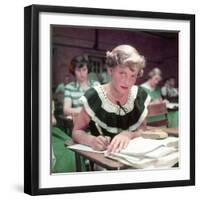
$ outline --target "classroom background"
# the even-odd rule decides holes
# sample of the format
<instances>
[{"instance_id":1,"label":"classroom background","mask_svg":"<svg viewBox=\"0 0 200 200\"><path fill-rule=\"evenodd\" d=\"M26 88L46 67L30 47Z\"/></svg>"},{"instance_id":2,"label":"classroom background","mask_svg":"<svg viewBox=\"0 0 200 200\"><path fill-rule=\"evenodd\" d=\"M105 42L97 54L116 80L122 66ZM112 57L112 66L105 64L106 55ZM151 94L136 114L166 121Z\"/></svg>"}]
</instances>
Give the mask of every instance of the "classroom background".
<instances>
[{"instance_id":1,"label":"classroom background","mask_svg":"<svg viewBox=\"0 0 200 200\"><path fill-rule=\"evenodd\" d=\"M51 32L52 36L52 89L55 90L58 85L64 81L66 74L70 74L70 65L71 59L75 56L83 54L87 54L90 60L89 73L93 73L93 78L94 78L104 71L105 52L120 44L129 44L134 46L140 53L140 54L145 56L147 62L143 77L136 83L139 84L145 81L150 70L156 67L162 71L163 79L173 76L176 80L176 84L178 84L178 32L169 32L145 30L137 30L115 29L102 28L100 29L85 27L52 26Z\"/></svg>"}]
</instances>

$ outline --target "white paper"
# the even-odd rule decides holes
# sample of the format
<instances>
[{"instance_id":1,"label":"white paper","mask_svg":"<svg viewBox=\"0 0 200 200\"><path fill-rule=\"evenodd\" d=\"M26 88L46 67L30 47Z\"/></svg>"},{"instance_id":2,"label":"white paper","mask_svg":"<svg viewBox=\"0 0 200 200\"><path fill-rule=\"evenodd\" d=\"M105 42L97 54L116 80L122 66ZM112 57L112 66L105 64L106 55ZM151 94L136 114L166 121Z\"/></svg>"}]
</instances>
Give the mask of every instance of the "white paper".
<instances>
[{"instance_id":1,"label":"white paper","mask_svg":"<svg viewBox=\"0 0 200 200\"><path fill-rule=\"evenodd\" d=\"M154 166L157 167L170 167L176 164L179 160L179 152L174 152L166 156L162 157L158 159Z\"/></svg>"},{"instance_id":2,"label":"white paper","mask_svg":"<svg viewBox=\"0 0 200 200\"><path fill-rule=\"evenodd\" d=\"M153 151L163 146L173 147L177 147L178 145L178 138L176 137L168 137L164 139L157 140L153 139L149 139L141 137L139 137L130 141L127 147L127 148L124 149L119 153L123 154L135 156L144 156L144 155ZM81 150L84 151L96 153L104 153L107 151L99 151L95 150L88 146L81 144L76 144L68 146L69 149Z\"/></svg>"},{"instance_id":3,"label":"white paper","mask_svg":"<svg viewBox=\"0 0 200 200\"><path fill-rule=\"evenodd\" d=\"M114 153L110 155L107 155L105 154L106 157L116 160L122 163L132 167L135 168L145 169L146 168L167 168L171 167L177 163L179 159L179 155L178 151L174 148L173 149L169 147L160 147L159 150L163 148L167 148L166 149L163 153L163 150L160 152L156 150L152 152L152 157L148 157L147 154L143 157L132 156L119 153Z\"/></svg>"},{"instance_id":4,"label":"white paper","mask_svg":"<svg viewBox=\"0 0 200 200\"><path fill-rule=\"evenodd\" d=\"M156 139L151 139L140 137L139 137L130 141L126 149L124 149L119 153L123 154L137 156L144 156L144 155L153 151L163 146L176 147L178 146L178 138L174 137L168 137L164 139L154 140Z\"/></svg>"},{"instance_id":5,"label":"white paper","mask_svg":"<svg viewBox=\"0 0 200 200\"><path fill-rule=\"evenodd\" d=\"M165 147L161 147L157 149L156 150L146 154L145 153L145 157L156 158L157 158L157 159L170 154L171 153L176 152L177 150L176 148L172 147L167 147L163 146Z\"/></svg>"},{"instance_id":6,"label":"white paper","mask_svg":"<svg viewBox=\"0 0 200 200\"><path fill-rule=\"evenodd\" d=\"M154 164L156 160L155 158L144 158L143 156L143 158L135 156L131 156L119 153L114 153L110 155L106 155L105 153L105 157L107 157L118 161L129 166L136 168L145 168L149 166Z\"/></svg>"}]
</instances>

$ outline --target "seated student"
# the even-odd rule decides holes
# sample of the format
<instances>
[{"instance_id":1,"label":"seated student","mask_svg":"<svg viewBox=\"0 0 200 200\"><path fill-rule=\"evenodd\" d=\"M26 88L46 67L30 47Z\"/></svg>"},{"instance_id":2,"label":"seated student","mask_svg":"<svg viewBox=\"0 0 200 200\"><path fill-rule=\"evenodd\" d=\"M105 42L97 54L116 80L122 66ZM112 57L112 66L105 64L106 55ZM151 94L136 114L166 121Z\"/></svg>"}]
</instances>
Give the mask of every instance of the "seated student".
<instances>
[{"instance_id":1,"label":"seated student","mask_svg":"<svg viewBox=\"0 0 200 200\"><path fill-rule=\"evenodd\" d=\"M145 60L143 56L141 56L135 48L129 45L119 45L110 52L108 51L106 55L106 63L108 67L108 72L111 78L110 82L106 84L97 86L88 90L81 99L83 103L83 108L75 120L74 127L72 135L75 142L87 145L91 147L95 150L103 150L107 149L108 152L118 152L127 146L130 140L140 135L141 133L140 129L147 115L147 108L150 98L146 92L142 88L135 85L137 78L141 76L143 72L143 68L145 67ZM85 131L88 125L90 126L91 134L87 134Z\"/></svg>"},{"instance_id":2,"label":"seated student","mask_svg":"<svg viewBox=\"0 0 200 200\"><path fill-rule=\"evenodd\" d=\"M78 56L72 59L71 63L72 67L72 72L75 76L75 81L73 81L69 83L65 86L64 99L64 104L63 111L65 115L69 115L74 116L80 113L82 106L82 104L80 100L79 100L82 95L90 88L96 85L99 85L99 82L92 80L88 80L88 65L89 61L87 55L80 55L82 56Z\"/></svg>"},{"instance_id":3,"label":"seated student","mask_svg":"<svg viewBox=\"0 0 200 200\"><path fill-rule=\"evenodd\" d=\"M69 83L69 82L73 80L72 77L72 76L68 70L67 72L64 76L63 80L56 88L55 92L52 92L54 101L55 103L55 110L54 114L57 121L57 127L61 128L63 130L68 132L68 128L69 130L70 128L69 124L62 119L63 114L64 115L63 111L64 101L64 97L65 85Z\"/></svg>"},{"instance_id":4,"label":"seated student","mask_svg":"<svg viewBox=\"0 0 200 200\"><path fill-rule=\"evenodd\" d=\"M55 94L61 93L64 94L65 89L65 85L69 83L71 80L72 82L72 74L71 76L69 72L67 72L67 73L64 77L64 81L57 85L59 86L56 87Z\"/></svg>"},{"instance_id":5,"label":"seated student","mask_svg":"<svg viewBox=\"0 0 200 200\"><path fill-rule=\"evenodd\" d=\"M162 79L162 73L160 69L158 68L153 68L148 74L148 78L146 82L142 84L141 83L141 87L143 87L146 92L150 95L151 99L151 103L158 103L162 102L161 91L160 87L158 85Z\"/></svg>"},{"instance_id":6,"label":"seated student","mask_svg":"<svg viewBox=\"0 0 200 200\"><path fill-rule=\"evenodd\" d=\"M164 86L161 89L161 91L162 97L170 102L178 102L178 91L176 87L175 89L175 79L174 77L170 77L166 79L165 82Z\"/></svg>"},{"instance_id":7,"label":"seated student","mask_svg":"<svg viewBox=\"0 0 200 200\"><path fill-rule=\"evenodd\" d=\"M174 77L170 77L166 79L165 84L161 89L161 93L163 98L164 99L171 103L178 103L178 91L176 87L175 89L175 79ZM178 127L178 110L176 109L172 109L168 111L168 115L169 127L176 128Z\"/></svg>"},{"instance_id":8,"label":"seated student","mask_svg":"<svg viewBox=\"0 0 200 200\"><path fill-rule=\"evenodd\" d=\"M162 74L161 70L157 68L153 68L149 73L148 75L148 79L145 83L141 84L141 85L150 96L152 100L151 99L151 103L159 103L163 102L162 96L161 93L161 88L158 86L160 82L162 79ZM173 128L177 128L178 126L178 112L170 111L168 113L167 119L168 117L168 127ZM147 119L147 123L150 122L152 122L160 120L165 119L165 117L164 115L160 115L158 116L150 117Z\"/></svg>"},{"instance_id":9,"label":"seated student","mask_svg":"<svg viewBox=\"0 0 200 200\"><path fill-rule=\"evenodd\" d=\"M162 79L162 73L160 69L158 68L153 68L148 74L147 80L140 86L150 95L151 99L150 105L151 104L155 104L160 103L162 102L161 91L160 87L158 86L160 82ZM163 120L165 119L165 115L160 115L158 116L148 117L147 120L147 124L150 123L157 121Z\"/></svg>"}]
</instances>

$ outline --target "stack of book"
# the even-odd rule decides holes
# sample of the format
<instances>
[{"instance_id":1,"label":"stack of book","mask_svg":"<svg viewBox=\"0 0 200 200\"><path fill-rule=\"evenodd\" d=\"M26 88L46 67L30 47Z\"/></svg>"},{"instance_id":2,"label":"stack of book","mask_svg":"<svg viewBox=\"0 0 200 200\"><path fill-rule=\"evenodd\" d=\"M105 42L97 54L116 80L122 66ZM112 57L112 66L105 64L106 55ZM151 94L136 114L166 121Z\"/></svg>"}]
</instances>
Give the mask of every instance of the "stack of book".
<instances>
[{"instance_id":1,"label":"stack of book","mask_svg":"<svg viewBox=\"0 0 200 200\"><path fill-rule=\"evenodd\" d=\"M178 147L178 138L169 136L170 137L168 137L164 139L152 139L141 137L136 138L130 141L129 144L126 149L124 149L119 153L115 153L107 154L105 151L104 155L107 157L118 161L135 168L162 168L171 167L177 163L178 161L179 156Z\"/></svg>"}]
</instances>

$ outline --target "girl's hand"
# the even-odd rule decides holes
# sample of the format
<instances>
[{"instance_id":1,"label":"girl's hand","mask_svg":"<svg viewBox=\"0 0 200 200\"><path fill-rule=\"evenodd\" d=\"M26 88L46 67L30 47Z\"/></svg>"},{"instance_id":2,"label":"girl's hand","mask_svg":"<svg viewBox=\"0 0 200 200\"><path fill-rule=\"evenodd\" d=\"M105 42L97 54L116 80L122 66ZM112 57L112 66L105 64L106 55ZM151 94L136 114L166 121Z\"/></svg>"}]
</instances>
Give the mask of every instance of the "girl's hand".
<instances>
[{"instance_id":1,"label":"girl's hand","mask_svg":"<svg viewBox=\"0 0 200 200\"><path fill-rule=\"evenodd\" d=\"M117 153L121 151L123 149L127 147L129 142L132 138L133 137L133 133L132 132L124 131L114 137L111 142L108 146L107 151L108 155L110 153Z\"/></svg>"},{"instance_id":2,"label":"girl's hand","mask_svg":"<svg viewBox=\"0 0 200 200\"><path fill-rule=\"evenodd\" d=\"M92 136L90 147L91 145L92 149L99 151L101 151L106 150L108 146L110 143L110 137L106 136L96 136L98 137Z\"/></svg>"}]
</instances>

